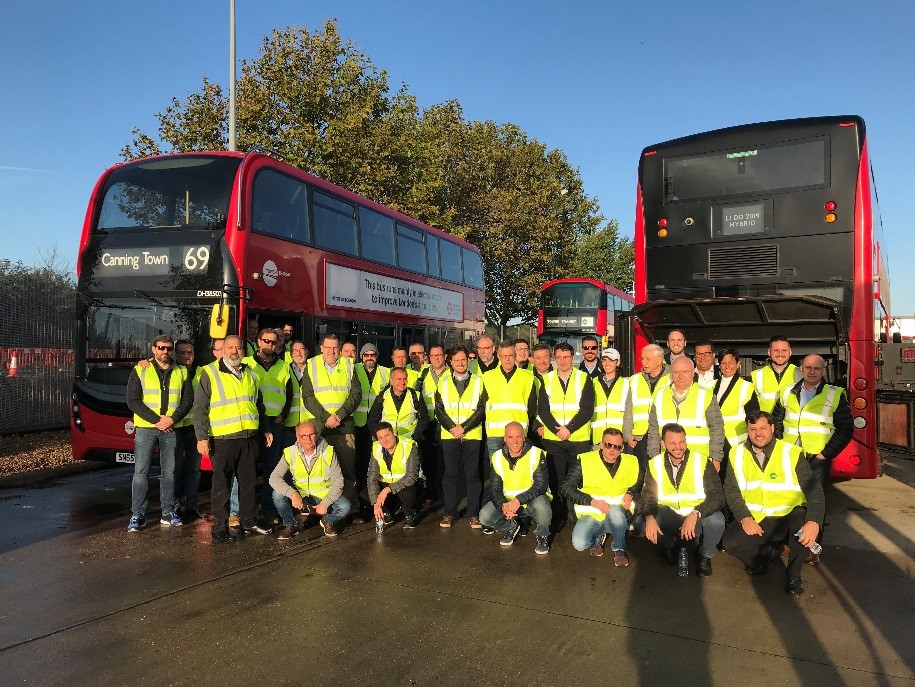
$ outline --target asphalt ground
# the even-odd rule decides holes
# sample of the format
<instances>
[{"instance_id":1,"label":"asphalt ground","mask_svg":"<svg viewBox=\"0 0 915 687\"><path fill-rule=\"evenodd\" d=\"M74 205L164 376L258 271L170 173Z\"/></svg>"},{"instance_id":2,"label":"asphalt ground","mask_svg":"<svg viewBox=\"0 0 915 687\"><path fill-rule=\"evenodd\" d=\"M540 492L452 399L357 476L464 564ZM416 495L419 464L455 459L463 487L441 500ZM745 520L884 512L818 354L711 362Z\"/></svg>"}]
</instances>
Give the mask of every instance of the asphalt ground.
<instances>
[{"instance_id":1,"label":"asphalt ground","mask_svg":"<svg viewBox=\"0 0 915 687\"><path fill-rule=\"evenodd\" d=\"M202 684L389 685L771 685L915 685L913 565L915 546L915 461L887 455L884 477L835 485L829 491L824 562L804 569L805 595L796 599L785 594L783 565L776 561L765 578L747 578L740 563L723 552L714 558L714 576L678 578L675 569L661 568L645 539L630 542L631 566L616 569L609 554L597 559L572 549L570 528L557 535L548 556L535 556L532 535L507 548L459 520L449 531L438 528L439 512L428 513L416 530L404 530L400 522L379 537L370 524L345 528L336 540L323 537L316 526L286 543L261 535L233 544L213 543L206 520L175 530L155 524L136 534L128 534L131 469L122 468L59 476L0 489L0 674L1 684L136 685ZM154 484L149 515L158 517Z\"/></svg>"}]
</instances>

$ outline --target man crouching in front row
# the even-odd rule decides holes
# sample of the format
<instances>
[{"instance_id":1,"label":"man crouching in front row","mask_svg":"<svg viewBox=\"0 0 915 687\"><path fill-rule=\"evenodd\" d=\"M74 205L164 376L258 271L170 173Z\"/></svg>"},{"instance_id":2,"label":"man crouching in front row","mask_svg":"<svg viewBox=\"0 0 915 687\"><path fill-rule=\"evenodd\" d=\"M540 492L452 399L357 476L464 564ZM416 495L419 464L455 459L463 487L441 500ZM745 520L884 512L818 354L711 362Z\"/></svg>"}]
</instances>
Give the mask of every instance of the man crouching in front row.
<instances>
[{"instance_id":1,"label":"man crouching in front row","mask_svg":"<svg viewBox=\"0 0 915 687\"><path fill-rule=\"evenodd\" d=\"M313 514L319 517L325 535L332 537L337 536L335 524L350 512L351 502L342 494L344 483L343 475L333 449L324 439L318 439L317 431L312 421L304 421L295 426L296 443L284 450L283 456L270 476L269 483L274 492L273 499L283 526L278 536L278 540L287 540L297 535L300 529L293 509L303 512L306 516L302 529L308 524L308 516ZM287 479L287 475L291 476L291 486Z\"/></svg>"}]
</instances>

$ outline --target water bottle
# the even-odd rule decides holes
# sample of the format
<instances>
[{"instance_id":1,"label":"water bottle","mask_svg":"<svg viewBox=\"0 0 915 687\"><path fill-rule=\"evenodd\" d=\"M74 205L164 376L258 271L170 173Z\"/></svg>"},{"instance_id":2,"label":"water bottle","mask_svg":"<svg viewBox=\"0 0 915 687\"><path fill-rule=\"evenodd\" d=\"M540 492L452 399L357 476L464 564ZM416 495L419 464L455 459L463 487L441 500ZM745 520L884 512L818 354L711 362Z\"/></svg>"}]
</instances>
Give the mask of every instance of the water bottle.
<instances>
[{"instance_id":1,"label":"water bottle","mask_svg":"<svg viewBox=\"0 0 915 687\"><path fill-rule=\"evenodd\" d=\"M379 518L376 522L376 533L379 534L383 533L384 527L384 520Z\"/></svg>"},{"instance_id":2,"label":"water bottle","mask_svg":"<svg viewBox=\"0 0 915 687\"><path fill-rule=\"evenodd\" d=\"M819 555L822 551L822 546L817 542L815 541L808 547L812 554ZM803 531L799 530L795 535L796 537L800 537Z\"/></svg>"},{"instance_id":3,"label":"water bottle","mask_svg":"<svg viewBox=\"0 0 915 687\"><path fill-rule=\"evenodd\" d=\"M685 577L689 575L688 551L686 546L681 546L678 559L678 575L681 577Z\"/></svg>"}]
</instances>

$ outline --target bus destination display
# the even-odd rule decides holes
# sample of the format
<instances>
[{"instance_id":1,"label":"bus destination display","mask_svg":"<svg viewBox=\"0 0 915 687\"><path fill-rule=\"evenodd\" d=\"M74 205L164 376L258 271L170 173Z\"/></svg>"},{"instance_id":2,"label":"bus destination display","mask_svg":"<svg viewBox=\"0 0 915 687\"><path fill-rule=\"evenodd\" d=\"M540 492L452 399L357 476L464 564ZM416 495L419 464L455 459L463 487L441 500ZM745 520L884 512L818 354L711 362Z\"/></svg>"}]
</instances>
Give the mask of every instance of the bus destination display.
<instances>
[{"instance_id":1,"label":"bus destination display","mask_svg":"<svg viewBox=\"0 0 915 687\"><path fill-rule=\"evenodd\" d=\"M194 246L175 246L148 248L114 248L102 251L96 264L96 273L105 276L153 276L184 273L205 273L210 259L210 247L202 245Z\"/></svg>"}]
</instances>

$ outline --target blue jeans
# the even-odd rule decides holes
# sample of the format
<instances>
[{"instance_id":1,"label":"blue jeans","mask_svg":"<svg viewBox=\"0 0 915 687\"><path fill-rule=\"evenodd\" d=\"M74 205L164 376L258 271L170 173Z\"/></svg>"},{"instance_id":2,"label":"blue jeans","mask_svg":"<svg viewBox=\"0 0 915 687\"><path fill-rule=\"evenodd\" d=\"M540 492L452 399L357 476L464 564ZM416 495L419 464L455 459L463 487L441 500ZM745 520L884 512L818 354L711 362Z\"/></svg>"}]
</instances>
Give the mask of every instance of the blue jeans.
<instances>
[{"instance_id":1,"label":"blue jeans","mask_svg":"<svg viewBox=\"0 0 915 687\"><path fill-rule=\"evenodd\" d=\"M528 516L533 518L537 525L535 534L539 537L545 537L549 536L552 517L552 507L549 499L542 494L520 508L514 520L507 520L501 510L501 505L498 507L491 502L487 502L480 511L479 519L483 525L504 533L509 530L512 522L517 522L518 517Z\"/></svg>"},{"instance_id":2,"label":"blue jeans","mask_svg":"<svg viewBox=\"0 0 915 687\"><path fill-rule=\"evenodd\" d=\"M132 516L145 518L148 501L148 481L149 471L155 446L159 446L161 472L160 483L160 502L163 515L173 513L176 509L174 489L175 465L175 454L177 441L175 432L164 432L154 428L135 428L135 465L132 483Z\"/></svg>"},{"instance_id":3,"label":"blue jeans","mask_svg":"<svg viewBox=\"0 0 915 687\"><path fill-rule=\"evenodd\" d=\"M705 517L701 517L697 523L694 543L698 543L701 538L700 554L708 558L712 558L717 551L717 546L720 541L725 530L725 519L722 511L718 511ZM665 549L669 550L679 546L688 546L690 543L679 539L679 529L685 517L680 515L668 506L660 505L658 509L656 519L661 529L664 534L658 537L658 543Z\"/></svg>"},{"instance_id":4,"label":"blue jeans","mask_svg":"<svg viewBox=\"0 0 915 687\"><path fill-rule=\"evenodd\" d=\"M621 505L611 505L607 514L601 520L590 514L579 517L572 531L572 545L578 551L583 551L597 545L604 534L608 534L612 536L611 548L615 551L626 551L626 535L629 523L627 511Z\"/></svg>"},{"instance_id":5,"label":"blue jeans","mask_svg":"<svg viewBox=\"0 0 915 687\"><path fill-rule=\"evenodd\" d=\"M272 497L274 506L282 519L283 526L291 526L296 524L295 514L290 499L277 492L274 491ZM350 511L351 507L351 503L345 496L341 495L336 501L331 504L326 514L323 518L323 521L332 525L347 515ZM302 498L304 503L311 506L317 505L322 500L312 496L303 496Z\"/></svg>"},{"instance_id":6,"label":"blue jeans","mask_svg":"<svg viewBox=\"0 0 915 687\"><path fill-rule=\"evenodd\" d=\"M230 515L239 516L239 486L237 477L233 477L230 493Z\"/></svg>"}]
</instances>

